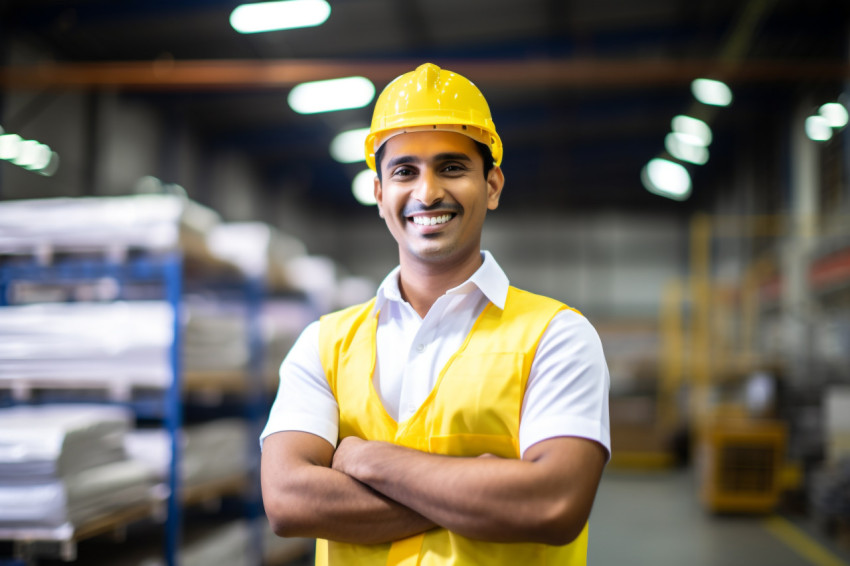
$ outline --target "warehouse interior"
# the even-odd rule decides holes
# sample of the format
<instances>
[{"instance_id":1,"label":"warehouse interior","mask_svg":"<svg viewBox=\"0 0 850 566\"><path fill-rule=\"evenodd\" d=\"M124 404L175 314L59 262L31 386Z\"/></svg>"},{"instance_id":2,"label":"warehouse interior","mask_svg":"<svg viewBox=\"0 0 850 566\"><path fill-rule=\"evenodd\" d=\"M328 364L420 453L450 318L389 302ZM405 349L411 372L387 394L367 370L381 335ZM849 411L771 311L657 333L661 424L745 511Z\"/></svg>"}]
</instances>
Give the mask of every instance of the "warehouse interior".
<instances>
[{"instance_id":1,"label":"warehouse interior","mask_svg":"<svg viewBox=\"0 0 850 566\"><path fill-rule=\"evenodd\" d=\"M230 22L239 2L229 0L6 0L0 4L0 565L311 564L312 540L274 538L264 520L258 485L259 434L277 387L277 368L303 327L324 313L367 300L398 261L398 248L374 209L354 187L368 175L362 156L346 158L333 149L338 134L369 127L375 96L395 77L427 61L469 77L484 93L505 148L505 187L500 206L486 218L482 247L492 252L515 286L558 299L583 312L599 332L609 368L612 451L590 520L589 563L643 565L830 565L850 563L850 127L850 5L844 0L524 0L405 0L307 0L329 7L325 22L311 27L241 34ZM305 83L360 76L375 90L358 106L327 112L296 112L292 93ZM718 81L732 100L710 101L697 88ZM676 143L708 131L693 154Z\"/></svg>"}]
</instances>

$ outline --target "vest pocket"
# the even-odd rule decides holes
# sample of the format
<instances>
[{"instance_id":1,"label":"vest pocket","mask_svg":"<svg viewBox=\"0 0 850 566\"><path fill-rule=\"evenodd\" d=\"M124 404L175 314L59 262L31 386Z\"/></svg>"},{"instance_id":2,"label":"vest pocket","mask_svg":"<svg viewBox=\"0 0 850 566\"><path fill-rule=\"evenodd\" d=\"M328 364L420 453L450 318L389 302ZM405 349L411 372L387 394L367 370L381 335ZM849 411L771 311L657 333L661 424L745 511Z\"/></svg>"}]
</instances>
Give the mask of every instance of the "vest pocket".
<instances>
[{"instance_id":1,"label":"vest pocket","mask_svg":"<svg viewBox=\"0 0 850 566\"><path fill-rule=\"evenodd\" d=\"M438 388L431 413L434 426L431 431L436 435L462 434L508 436L517 436L523 395L523 378L524 354L516 352L459 353L447 367Z\"/></svg>"},{"instance_id":2,"label":"vest pocket","mask_svg":"<svg viewBox=\"0 0 850 566\"><path fill-rule=\"evenodd\" d=\"M430 436L428 443L430 453L452 456L475 457L485 454L491 454L504 458L519 458L518 442L510 436L504 435L470 434L452 434L446 435Z\"/></svg>"}]
</instances>

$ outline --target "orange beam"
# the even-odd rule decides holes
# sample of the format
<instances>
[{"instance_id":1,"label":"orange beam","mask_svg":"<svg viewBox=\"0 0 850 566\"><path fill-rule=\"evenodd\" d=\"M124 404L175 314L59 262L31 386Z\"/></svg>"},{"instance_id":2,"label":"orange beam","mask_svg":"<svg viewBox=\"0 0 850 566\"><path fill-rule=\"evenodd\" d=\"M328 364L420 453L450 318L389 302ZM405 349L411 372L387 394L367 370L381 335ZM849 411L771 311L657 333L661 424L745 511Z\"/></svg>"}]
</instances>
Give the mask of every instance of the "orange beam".
<instances>
[{"instance_id":1,"label":"orange beam","mask_svg":"<svg viewBox=\"0 0 850 566\"><path fill-rule=\"evenodd\" d=\"M114 88L140 90L267 88L287 88L301 82L356 75L365 76L381 85L418 65L423 61L375 62L371 61L311 60L204 60L189 61L158 60L139 62L107 62L45 63L33 65L0 67L0 87L6 90ZM739 83L850 79L850 64L839 61L751 61L728 63L715 60L562 60L537 59L533 60L470 61L466 60L440 61L442 66L474 78L480 84L521 88L532 86L583 88L645 87L684 84L699 76L709 76Z\"/></svg>"}]
</instances>

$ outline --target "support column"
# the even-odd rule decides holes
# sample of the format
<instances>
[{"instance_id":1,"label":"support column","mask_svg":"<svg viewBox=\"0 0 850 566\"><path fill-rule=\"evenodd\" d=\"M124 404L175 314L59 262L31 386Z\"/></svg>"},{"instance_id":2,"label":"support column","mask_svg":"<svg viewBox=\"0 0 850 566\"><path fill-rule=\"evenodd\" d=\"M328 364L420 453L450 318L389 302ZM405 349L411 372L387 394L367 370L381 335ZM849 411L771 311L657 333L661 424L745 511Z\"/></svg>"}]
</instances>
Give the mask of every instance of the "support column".
<instances>
[{"instance_id":1,"label":"support column","mask_svg":"<svg viewBox=\"0 0 850 566\"><path fill-rule=\"evenodd\" d=\"M792 382L799 386L810 382L813 378L811 333L814 304L808 278L809 267L816 242L820 184L818 144L807 137L804 130L804 122L814 106L806 99L797 106L791 126L791 162L790 166L791 198L786 238L782 252L782 271L784 283L782 289L783 336L785 360Z\"/></svg>"}]
</instances>

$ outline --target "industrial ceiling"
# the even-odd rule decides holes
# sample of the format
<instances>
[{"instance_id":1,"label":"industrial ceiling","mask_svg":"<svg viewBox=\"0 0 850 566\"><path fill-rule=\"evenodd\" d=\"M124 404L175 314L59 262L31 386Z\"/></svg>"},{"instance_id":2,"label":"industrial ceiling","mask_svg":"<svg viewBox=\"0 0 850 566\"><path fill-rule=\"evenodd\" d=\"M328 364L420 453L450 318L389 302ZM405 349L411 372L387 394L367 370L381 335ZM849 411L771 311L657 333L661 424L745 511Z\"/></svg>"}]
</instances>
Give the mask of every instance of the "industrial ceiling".
<instances>
[{"instance_id":1,"label":"industrial ceiling","mask_svg":"<svg viewBox=\"0 0 850 566\"><path fill-rule=\"evenodd\" d=\"M755 144L772 146L780 156L788 114L801 94L835 99L848 78L850 3L842 0L331 0L332 12L324 26L244 36L229 26L229 15L238 2L221 0L6 0L0 3L0 37L30 43L54 55L51 62L4 68L2 88L115 90L150 103L178 127L190 129L210 152L221 149L243 151L255 165L269 192L304 185L307 202L346 213L362 208L351 194L351 181L364 164L338 164L327 151L333 136L347 128L369 126L370 107L319 115L298 115L287 106L286 95L295 83L357 74L371 79L379 90L395 76L427 60L470 77L486 95L505 146L506 200L520 209L577 210L602 207L691 211L706 204L731 175L737 159ZM647 161L664 154L664 139L674 115L688 112L704 115L715 131L710 160L703 166L689 166L694 187L690 200L676 203L645 191L640 173ZM725 80L736 95L731 107L714 110L695 104L689 83L701 75ZM7 127L26 120L27 116L3 116Z\"/></svg>"}]
</instances>

